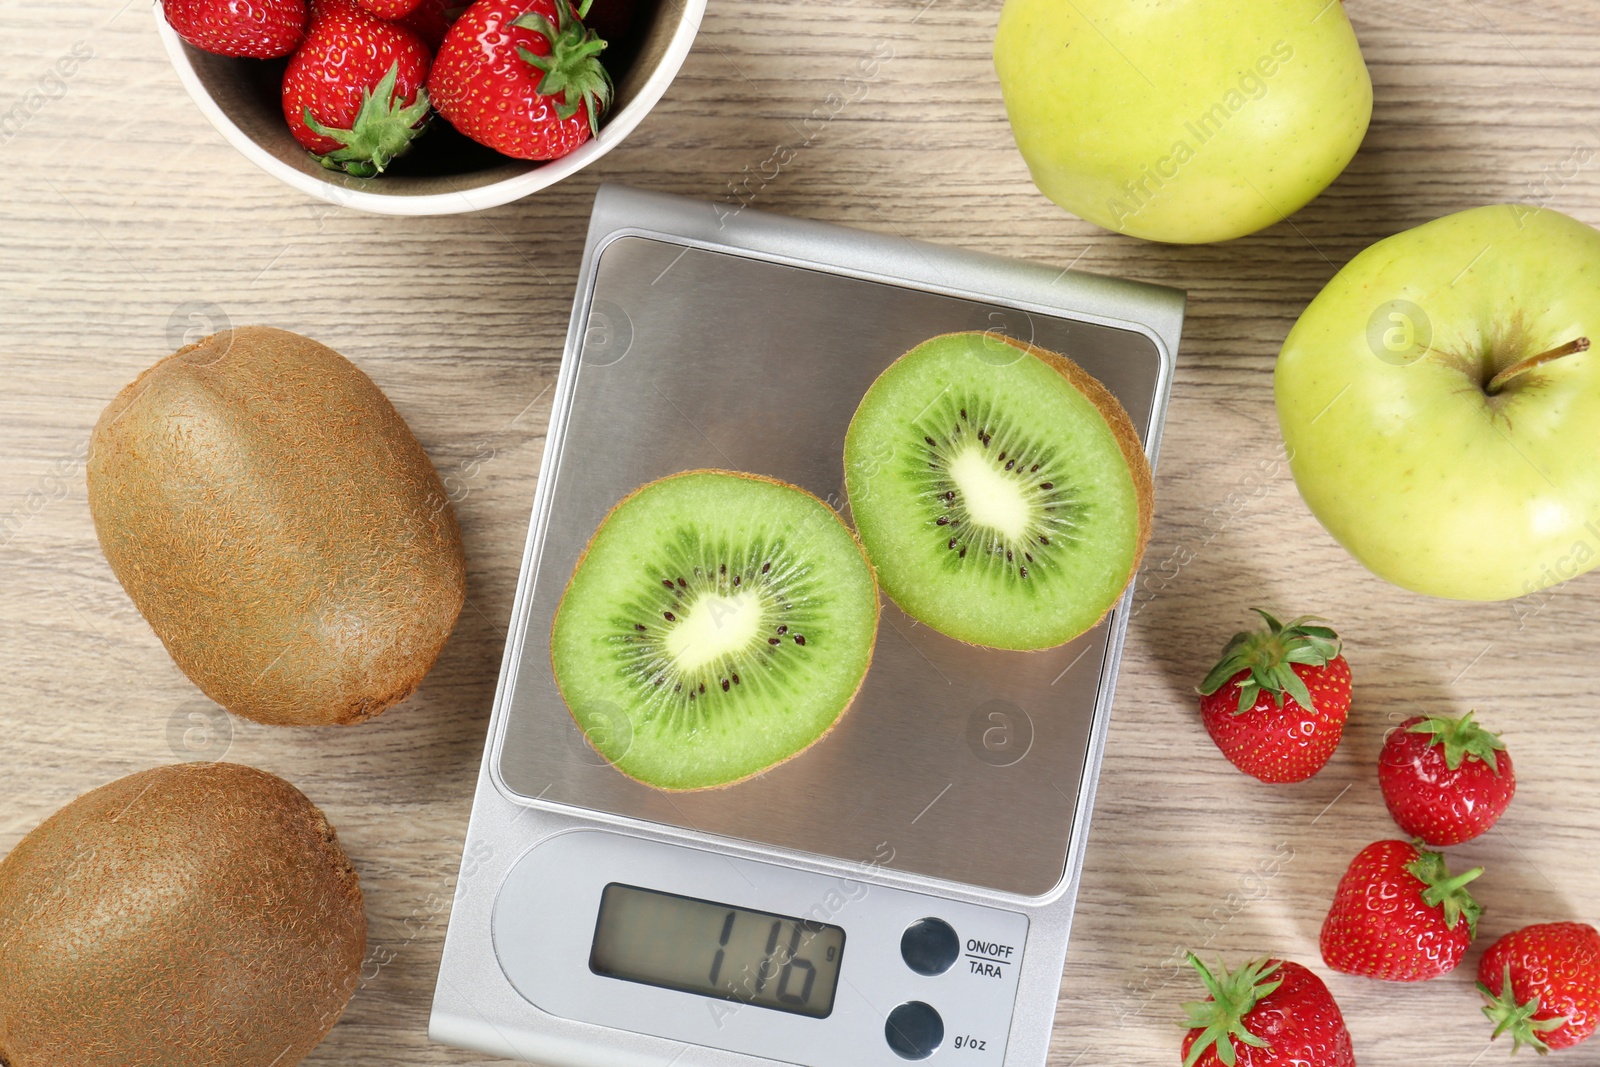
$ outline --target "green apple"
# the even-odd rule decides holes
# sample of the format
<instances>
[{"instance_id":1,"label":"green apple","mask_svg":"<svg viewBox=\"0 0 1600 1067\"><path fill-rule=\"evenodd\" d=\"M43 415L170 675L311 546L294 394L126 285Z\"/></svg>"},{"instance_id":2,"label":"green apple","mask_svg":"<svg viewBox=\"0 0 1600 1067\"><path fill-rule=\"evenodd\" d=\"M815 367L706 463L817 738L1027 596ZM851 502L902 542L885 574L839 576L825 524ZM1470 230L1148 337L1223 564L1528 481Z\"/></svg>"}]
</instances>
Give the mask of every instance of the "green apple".
<instances>
[{"instance_id":1,"label":"green apple","mask_svg":"<svg viewBox=\"0 0 1600 1067\"><path fill-rule=\"evenodd\" d=\"M994 48L994 58L1014 136L1039 189L1062 207L1103 227L1151 240L1193 244L1237 238L1280 221L1310 201L1341 173L1361 144L1371 117L1373 88L1354 32L1339 0L1005 0Z\"/></svg>"},{"instance_id":2,"label":"green apple","mask_svg":"<svg viewBox=\"0 0 1600 1067\"><path fill-rule=\"evenodd\" d=\"M1276 365L1275 388L1279 420L1297 487L1318 520L1361 562L1382 577L1411 590L1456 599L1495 600L1520 596L1573 577L1600 563L1600 352L1585 351L1600 329L1600 231L1550 209L1497 205L1460 212L1383 240L1355 257L1311 303L1289 334Z\"/></svg>"}]
</instances>

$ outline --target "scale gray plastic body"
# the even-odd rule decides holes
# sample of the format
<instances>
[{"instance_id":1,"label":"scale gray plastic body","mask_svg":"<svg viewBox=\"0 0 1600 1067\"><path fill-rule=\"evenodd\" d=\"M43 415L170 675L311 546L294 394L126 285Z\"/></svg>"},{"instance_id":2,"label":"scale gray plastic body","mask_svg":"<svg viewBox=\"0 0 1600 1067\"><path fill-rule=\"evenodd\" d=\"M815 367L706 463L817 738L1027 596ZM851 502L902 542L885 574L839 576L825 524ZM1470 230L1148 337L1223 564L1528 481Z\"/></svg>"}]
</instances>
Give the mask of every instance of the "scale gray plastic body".
<instances>
[{"instance_id":1,"label":"scale gray plastic body","mask_svg":"<svg viewBox=\"0 0 1600 1067\"><path fill-rule=\"evenodd\" d=\"M657 793L614 772L582 738L555 689L547 658L553 610L584 544L608 509L636 486L677 471L706 467L753 471L796 483L843 509L842 436L861 394L885 365L923 339L954 330L993 330L1070 355L1117 394L1155 457L1184 310L1180 292L677 198L603 186L596 198L430 1025L435 1041L560 1067L652 1067L780 1062L820 1067L894 1067L914 1058L995 1067L1045 1063L1129 601L1071 644L1042 653L1010 653L965 646L916 624L886 600L872 669L853 707L823 743L765 775L726 789L686 794ZM609 927L658 928L688 947L693 971L767 950L735 997L666 987L663 951L622 953L648 976L615 977L595 930L603 898ZM816 963L770 951L782 939L805 939Z\"/></svg>"}]
</instances>

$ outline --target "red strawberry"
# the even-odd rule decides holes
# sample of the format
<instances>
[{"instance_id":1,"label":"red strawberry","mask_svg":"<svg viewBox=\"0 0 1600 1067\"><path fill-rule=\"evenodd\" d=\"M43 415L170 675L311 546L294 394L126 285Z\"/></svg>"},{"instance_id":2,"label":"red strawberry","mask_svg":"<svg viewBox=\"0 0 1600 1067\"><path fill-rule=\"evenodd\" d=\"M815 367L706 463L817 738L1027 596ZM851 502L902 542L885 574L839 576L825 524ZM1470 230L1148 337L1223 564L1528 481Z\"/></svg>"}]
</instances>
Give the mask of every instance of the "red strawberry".
<instances>
[{"instance_id":1,"label":"red strawberry","mask_svg":"<svg viewBox=\"0 0 1600 1067\"><path fill-rule=\"evenodd\" d=\"M422 0L357 0L360 6L370 13L387 20L400 20L411 14L419 5Z\"/></svg>"},{"instance_id":2,"label":"red strawberry","mask_svg":"<svg viewBox=\"0 0 1600 1067\"><path fill-rule=\"evenodd\" d=\"M1245 1067L1354 1067L1352 1043L1340 1010L1325 984L1307 968L1292 962L1260 959L1231 974L1220 962L1215 976L1190 952L1189 961L1196 968L1210 995L1207 1001L1184 1004L1190 1029L1182 1045L1184 1067L1233 1067L1236 1063Z\"/></svg>"},{"instance_id":3,"label":"red strawberry","mask_svg":"<svg viewBox=\"0 0 1600 1067\"><path fill-rule=\"evenodd\" d=\"M1457 844L1479 836L1493 826L1507 808L1516 790L1512 763L1499 737L1472 721L1473 711L1458 719L1443 716L1410 718L1386 738L1380 757L1379 782L1387 807L1402 831L1435 847Z\"/></svg>"},{"instance_id":4,"label":"red strawberry","mask_svg":"<svg viewBox=\"0 0 1600 1067\"><path fill-rule=\"evenodd\" d=\"M1478 971L1478 988L1488 1002L1482 1011L1495 1024L1494 1039L1509 1031L1513 1037L1513 1052L1528 1043L1539 1053L1573 1046L1592 1036L1600 1022L1600 932L1587 924L1564 922L1528 926L1501 937L1482 957Z\"/></svg>"},{"instance_id":5,"label":"red strawberry","mask_svg":"<svg viewBox=\"0 0 1600 1067\"><path fill-rule=\"evenodd\" d=\"M1336 970L1356 975L1402 982L1429 980L1456 968L1473 939L1481 909L1464 886L1483 873L1481 867L1452 878L1440 853L1423 851L1407 841L1387 840L1371 844L1358 853L1339 882L1330 910L1321 930L1320 946L1324 961Z\"/></svg>"},{"instance_id":6,"label":"red strawberry","mask_svg":"<svg viewBox=\"0 0 1600 1067\"><path fill-rule=\"evenodd\" d=\"M600 113L610 104L612 81L597 57L606 43L584 28L570 0L478 0L455 22L441 47L427 86L437 110L465 135L508 156L525 159L553 159L571 152L597 131Z\"/></svg>"},{"instance_id":7,"label":"red strawberry","mask_svg":"<svg viewBox=\"0 0 1600 1067\"><path fill-rule=\"evenodd\" d=\"M1351 701L1351 672L1335 632L1311 616L1295 619L1286 626L1264 611L1255 609L1267 623L1267 631L1239 632L1225 646L1222 657L1199 687L1201 712L1206 729L1223 754L1239 769L1265 782L1299 782L1314 776L1327 762L1340 742Z\"/></svg>"},{"instance_id":8,"label":"red strawberry","mask_svg":"<svg viewBox=\"0 0 1600 1067\"><path fill-rule=\"evenodd\" d=\"M186 42L202 50L225 56L271 58L289 54L301 43L308 19L306 0L164 0L163 9L167 21Z\"/></svg>"},{"instance_id":9,"label":"red strawberry","mask_svg":"<svg viewBox=\"0 0 1600 1067\"><path fill-rule=\"evenodd\" d=\"M345 0L320 0L307 42L291 58L284 75L282 101L285 117L294 136L326 166L366 178L381 173L393 159L407 150L429 117L429 101L423 87L431 57L428 47L411 31L380 19Z\"/></svg>"}]
</instances>

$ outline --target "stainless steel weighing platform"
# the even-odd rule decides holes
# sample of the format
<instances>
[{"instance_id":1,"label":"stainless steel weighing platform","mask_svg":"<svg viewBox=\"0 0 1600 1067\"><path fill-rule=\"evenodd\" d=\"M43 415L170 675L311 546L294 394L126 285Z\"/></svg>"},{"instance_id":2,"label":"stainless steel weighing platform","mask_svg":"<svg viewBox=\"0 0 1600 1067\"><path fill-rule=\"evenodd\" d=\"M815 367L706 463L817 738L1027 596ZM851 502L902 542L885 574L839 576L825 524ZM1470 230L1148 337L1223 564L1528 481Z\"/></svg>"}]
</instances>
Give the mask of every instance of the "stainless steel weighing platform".
<instances>
[{"instance_id":1,"label":"stainless steel weighing platform","mask_svg":"<svg viewBox=\"0 0 1600 1067\"><path fill-rule=\"evenodd\" d=\"M756 472L804 486L845 513L841 441L857 402L881 369L924 339L953 330L991 330L1070 355L1119 397L1155 457L1185 306L1181 292L717 205L603 185L595 202L429 1033L440 1042L563 1067L783 1063L838 1067L949 1060L977 1067L1045 1062L1129 601L1076 641L1048 652L1016 653L969 647L916 624L885 599L874 663L852 708L825 741L773 771L730 788L688 794L655 792L618 774L584 741L549 673L549 633L555 607L581 551L608 508L643 482L702 466ZM621 923L620 895L663 910L639 912L694 953L719 947L694 943L694 923L719 918L773 932L739 992L603 973L596 915ZM771 961L778 933L829 947L803 985Z\"/></svg>"}]
</instances>

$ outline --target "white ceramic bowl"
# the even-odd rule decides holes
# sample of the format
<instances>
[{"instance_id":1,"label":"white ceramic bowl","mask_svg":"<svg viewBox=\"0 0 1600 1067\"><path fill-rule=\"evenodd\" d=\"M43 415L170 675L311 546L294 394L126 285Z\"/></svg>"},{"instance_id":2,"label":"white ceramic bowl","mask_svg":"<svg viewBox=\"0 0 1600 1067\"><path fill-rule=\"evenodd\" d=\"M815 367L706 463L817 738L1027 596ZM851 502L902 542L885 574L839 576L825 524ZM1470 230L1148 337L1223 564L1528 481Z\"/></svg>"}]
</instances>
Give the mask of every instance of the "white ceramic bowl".
<instances>
[{"instance_id":1,"label":"white ceramic bowl","mask_svg":"<svg viewBox=\"0 0 1600 1067\"><path fill-rule=\"evenodd\" d=\"M512 160L472 145L459 172L443 166L432 173L389 173L373 179L356 178L323 168L292 137L282 116L279 87L283 62L236 59L208 54L185 43L167 22L158 0L154 13L164 45L182 83L208 120L232 145L262 169L304 193L344 207L390 215L439 215L487 209L524 197L553 184L600 158L623 140L659 100L679 70L698 31L707 0L662 0L641 2L637 16L645 23L634 31L637 48L625 71L613 71L617 89L613 106L598 135L565 157L545 163Z\"/></svg>"}]
</instances>

